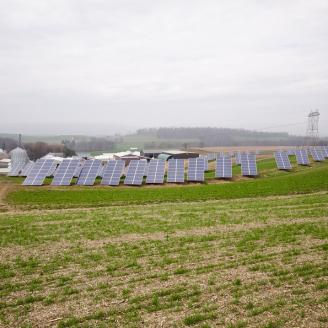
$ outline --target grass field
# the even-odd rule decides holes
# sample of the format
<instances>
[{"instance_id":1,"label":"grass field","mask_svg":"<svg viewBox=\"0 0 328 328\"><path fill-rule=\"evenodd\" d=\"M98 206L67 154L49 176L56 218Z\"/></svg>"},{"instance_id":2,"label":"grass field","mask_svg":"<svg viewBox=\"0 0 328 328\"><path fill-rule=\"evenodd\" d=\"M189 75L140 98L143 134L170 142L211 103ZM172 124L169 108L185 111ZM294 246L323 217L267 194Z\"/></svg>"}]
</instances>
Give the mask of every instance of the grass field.
<instances>
[{"instance_id":1,"label":"grass field","mask_svg":"<svg viewBox=\"0 0 328 328\"><path fill-rule=\"evenodd\" d=\"M0 230L0 327L225 327L229 328L256 327L270 328L287 327L328 327L328 163L318 163L309 168L298 168L290 172L277 172L271 160L264 160L259 164L261 176L257 179L241 179L236 167L237 178L234 182L220 183L211 180L213 172L208 172L207 184L170 187L114 188L97 186L88 188L84 187L54 188L47 186L39 188L24 188L18 185L19 180L4 178L0 179Z\"/></svg>"}]
</instances>

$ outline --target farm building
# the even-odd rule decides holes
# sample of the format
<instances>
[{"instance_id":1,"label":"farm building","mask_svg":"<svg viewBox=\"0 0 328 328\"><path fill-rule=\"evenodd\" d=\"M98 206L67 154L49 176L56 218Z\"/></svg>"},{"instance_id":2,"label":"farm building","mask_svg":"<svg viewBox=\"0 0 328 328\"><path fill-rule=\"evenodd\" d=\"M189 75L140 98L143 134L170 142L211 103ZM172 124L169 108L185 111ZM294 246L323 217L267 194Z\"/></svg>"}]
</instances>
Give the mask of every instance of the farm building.
<instances>
[{"instance_id":1,"label":"farm building","mask_svg":"<svg viewBox=\"0 0 328 328\"><path fill-rule=\"evenodd\" d=\"M143 153L145 157L163 159L161 160L178 159L182 159L195 158L199 157L199 154L194 152L178 150L145 150Z\"/></svg>"}]
</instances>

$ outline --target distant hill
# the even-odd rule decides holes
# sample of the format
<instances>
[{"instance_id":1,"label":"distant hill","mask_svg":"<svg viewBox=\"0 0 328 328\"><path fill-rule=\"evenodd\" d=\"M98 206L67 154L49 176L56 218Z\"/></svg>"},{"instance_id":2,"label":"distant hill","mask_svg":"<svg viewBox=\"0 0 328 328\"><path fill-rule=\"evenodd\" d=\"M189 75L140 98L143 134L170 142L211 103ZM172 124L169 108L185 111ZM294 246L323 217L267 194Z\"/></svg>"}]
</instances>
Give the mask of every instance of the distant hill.
<instances>
[{"instance_id":1,"label":"distant hill","mask_svg":"<svg viewBox=\"0 0 328 328\"><path fill-rule=\"evenodd\" d=\"M218 128L212 127L181 127L179 128L161 128L141 129L136 132L135 137L138 138L142 137L145 139L165 140L169 143L173 143L179 141L183 141L188 147L192 146L201 147L230 146L272 146L276 145L287 146L299 146L304 145L305 137L301 136L294 136L287 133L275 132L262 132L239 129ZM129 139L133 139L133 135L129 135ZM324 139L320 142L324 143L328 141Z\"/></svg>"}]
</instances>

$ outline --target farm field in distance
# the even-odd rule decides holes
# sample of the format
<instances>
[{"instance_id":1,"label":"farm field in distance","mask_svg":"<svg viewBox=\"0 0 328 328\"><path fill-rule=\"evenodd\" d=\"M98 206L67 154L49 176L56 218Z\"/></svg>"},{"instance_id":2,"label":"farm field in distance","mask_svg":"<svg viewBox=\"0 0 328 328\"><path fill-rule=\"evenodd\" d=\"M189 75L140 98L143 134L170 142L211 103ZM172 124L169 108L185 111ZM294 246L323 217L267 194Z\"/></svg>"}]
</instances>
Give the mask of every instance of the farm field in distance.
<instances>
[{"instance_id":1,"label":"farm field in distance","mask_svg":"<svg viewBox=\"0 0 328 328\"><path fill-rule=\"evenodd\" d=\"M292 172L278 172L272 159L258 160L260 177L256 179L241 178L238 166L234 168L234 181L221 182L214 179L213 166L206 176L206 183L177 186L144 187L138 188L120 186L116 188L98 186L90 187L22 187L20 178L0 177L0 227L1 231L0 262L0 327L224 327L231 328L254 327L272 328L285 327L328 327L328 162L312 163L312 167L295 167Z\"/></svg>"}]
</instances>

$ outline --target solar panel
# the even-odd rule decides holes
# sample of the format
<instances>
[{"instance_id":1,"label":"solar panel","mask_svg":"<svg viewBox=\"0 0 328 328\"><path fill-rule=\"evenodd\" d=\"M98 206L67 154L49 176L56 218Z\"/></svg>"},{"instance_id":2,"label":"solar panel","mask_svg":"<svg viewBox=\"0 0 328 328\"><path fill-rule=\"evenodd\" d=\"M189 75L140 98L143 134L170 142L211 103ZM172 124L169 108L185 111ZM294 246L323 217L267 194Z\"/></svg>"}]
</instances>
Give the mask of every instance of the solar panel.
<instances>
[{"instance_id":1,"label":"solar panel","mask_svg":"<svg viewBox=\"0 0 328 328\"><path fill-rule=\"evenodd\" d=\"M84 165L84 161L85 163L84 159L83 161L80 161L78 166L77 166L73 176L77 178L80 176L82 169Z\"/></svg>"},{"instance_id":2,"label":"solar panel","mask_svg":"<svg viewBox=\"0 0 328 328\"><path fill-rule=\"evenodd\" d=\"M101 184L104 185L110 185L115 186L119 185L122 174L125 166L125 162L121 160L109 160L107 164L104 169Z\"/></svg>"},{"instance_id":3,"label":"solar panel","mask_svg":"<svg viewBox=\"0 0 328 328\"><path fill-rule=\"evenodd\" d=\"M257 170L256 159L256 155L253 153L241 153L240 156L241 165L242 175L245 176L256 176L258 175Z\"/></svg>"},{"instance_id":4,"label":"solar panel","mask_svg":"<svg viewBox=\"0 0 328 328\"><path fill-rule=\"evenodd\" d=\"M168 162L167 182L170 183L184 183L184 178L185 180L184 173L185 170L184 165L184 159L170 159Z\"/></svg>"},{"instance_id":5,"label":"solar panel","mask_svg":"<svg viewBox=\"0 0 328 328\"><path fill-rule=\"evenodd\" d=\"M165 161L162 160L152 159L149 163L148 171L146 181L146 183L151 184L160 184L164 183L165 167Z\"/></svg>"},{"instance_id":6,"label":"solar panel","mask_svg":"<svg viewBox=\"0 0 328 328\"><path fill-rule=\"evenodd\" d=\"M26 165L25 162L17 162L19 163L14 163L16 164L12 166L10 172L9 171L8 176L18 176L25 166Z\"/></svg>"},{"instance_id":7,"label":"solar panel","mask_svg":"<svg viewBox=\"0 0 328 328\"><path fill-rule=\"evenodd\" d=\"M57 169L58 164L59 163L54 160L53 161L53 164L51 165L47 174L47 178L48 177L54 176Z\"/></svg>"},{"instance_id":8,"label":"solar panel","mask_svg":"<svg viewBox=\"0 0 328 328\"><path fill-rule=\"evenodd\" d=\"M39 159L33 166L23 183L23 185L42 185L44 181L44 179L48 176L49 170L53 167L54 161L53 159Z\"/></svg>"},{"instance_id":9,"label":"solar panel","mask_svg":"<svg viewBox=\"0 0 328 328\"><path fill-rule=\"evenodd\" d=\"M241 165L241 156L240 152L236 152L235 155L235 161L237 165Z\"/></svg>"},{"instance_id":10,"label":"solar panel","mask_svg":"<svg viewBox=\"0 0 328 328\"><path fill-rule=\"evenodd\" d=\"M232 161L231 157L225 156L219 156L218 158L217 156L216 166L216 170L215 177L218 178L232 178Z\"/></svg>"},{"instance_id":11,"label":"solar panel","mask_svg":"<svg viewBox=\"0 0 328 328\"><path fill-rule=\"evenodd\" d=\"M315 147L317 148L310 148L309 150L312 157L314 161L324 161L325 159L325 157L323 153L320 148Z\"/></svg>"},{"instance_id":12,"label":"solar panel","mask_svg":"<svg viewBox=\"0 0 328 328\"><path fill-rule=\"evenodd\" d=\"M143 181L144 174L146 165L146 161L138 160L131 160L129 164L124 182L125 185L141 185Z\"/></svg>"},{"instance_id":13,"label":"solar panel","mask_svg":"<svg viewBox=\"0 0 328 328\"><path fill-rule=\"evenodd\" d=\"M96 179L98 174L99 169L102 164L101 165L101 160L95 159L86 160L82 169L79 177L77 183L77 185L94 185Z\"/></svg>"},{"instance_id":14,"label":"solar panel","mask_svg":"<svg viewBox=\"0 0 328 328\"><path fill-rule=\"evenodd\" d=\"M205 162L204 159L200 158L190 158L188 161L188 165L187 180L190 181L197 181L199 182L204 181Z\"/></svg>"},{"instance_id":15,"label":"solar panel","mask_svg":"<svg viewBox=\"0 0 328 328\"><path fill-rule=\"evenodd\" d=\"M303 149L302 150L298 149L300 150L296 150L295 154L296 156L297 164L300 165L308 165L310 164L308 156L307 151Z\"/></svg>"},{"instance_id":16,"label":"solar panel","mask_svg":"<svg viewBox=\"0 0 328 328\"><path fill-rule=\"evenodd\" d=\"M21 176L25 176L26 177L31 170L35 163L31 161L27 163L21 171L19 175Z\"/></svg>"},{"instance_id":17,"label":"solar panel","mask_svg":"<svg viewBox=\"0 0 328 328\"><path fill-rule=\"evenodd\" d=\"M288 154L287 152L281 151L283 152L279 151L277 153L276 151L274 155L275 157L276 164L279 170L291 170L292 168L292 166L289 159Z\"/></svg>"},{"instance_id":18,"label":"solar panel","mask_svg":"<svg viewBox=\"0 0 328 328\"><path fill-rule=\"evenodd\" d=\"M77 159L64 159L60 165L59 166L54 175L54 178L51 184L52 185L65 185L67 186L71 184L71 180L73 179L75 170L78 166L80 161Z\"/></svg>"},{"instance_id":19,"label":"solar panel","mask_svg":"<svg viewBox=\"0 0 328 328\"><path fill-rule=\"evenodd\" d=\"M328 146L324 146L322 147L322 151L323 153L325 158L328 158Z\"/></svg>"},{"instance_id":20,"label":"solar panel","mask_svg":"<svg viewBox=\"0 0 328 328\"><path fill-rule=\"evenodd\" d=\"M102 178L103 177L103 173L104 171L105 165L101 164L103 165L100 165L97 175L97 176Z\"/></svg>"}]
</instances>

